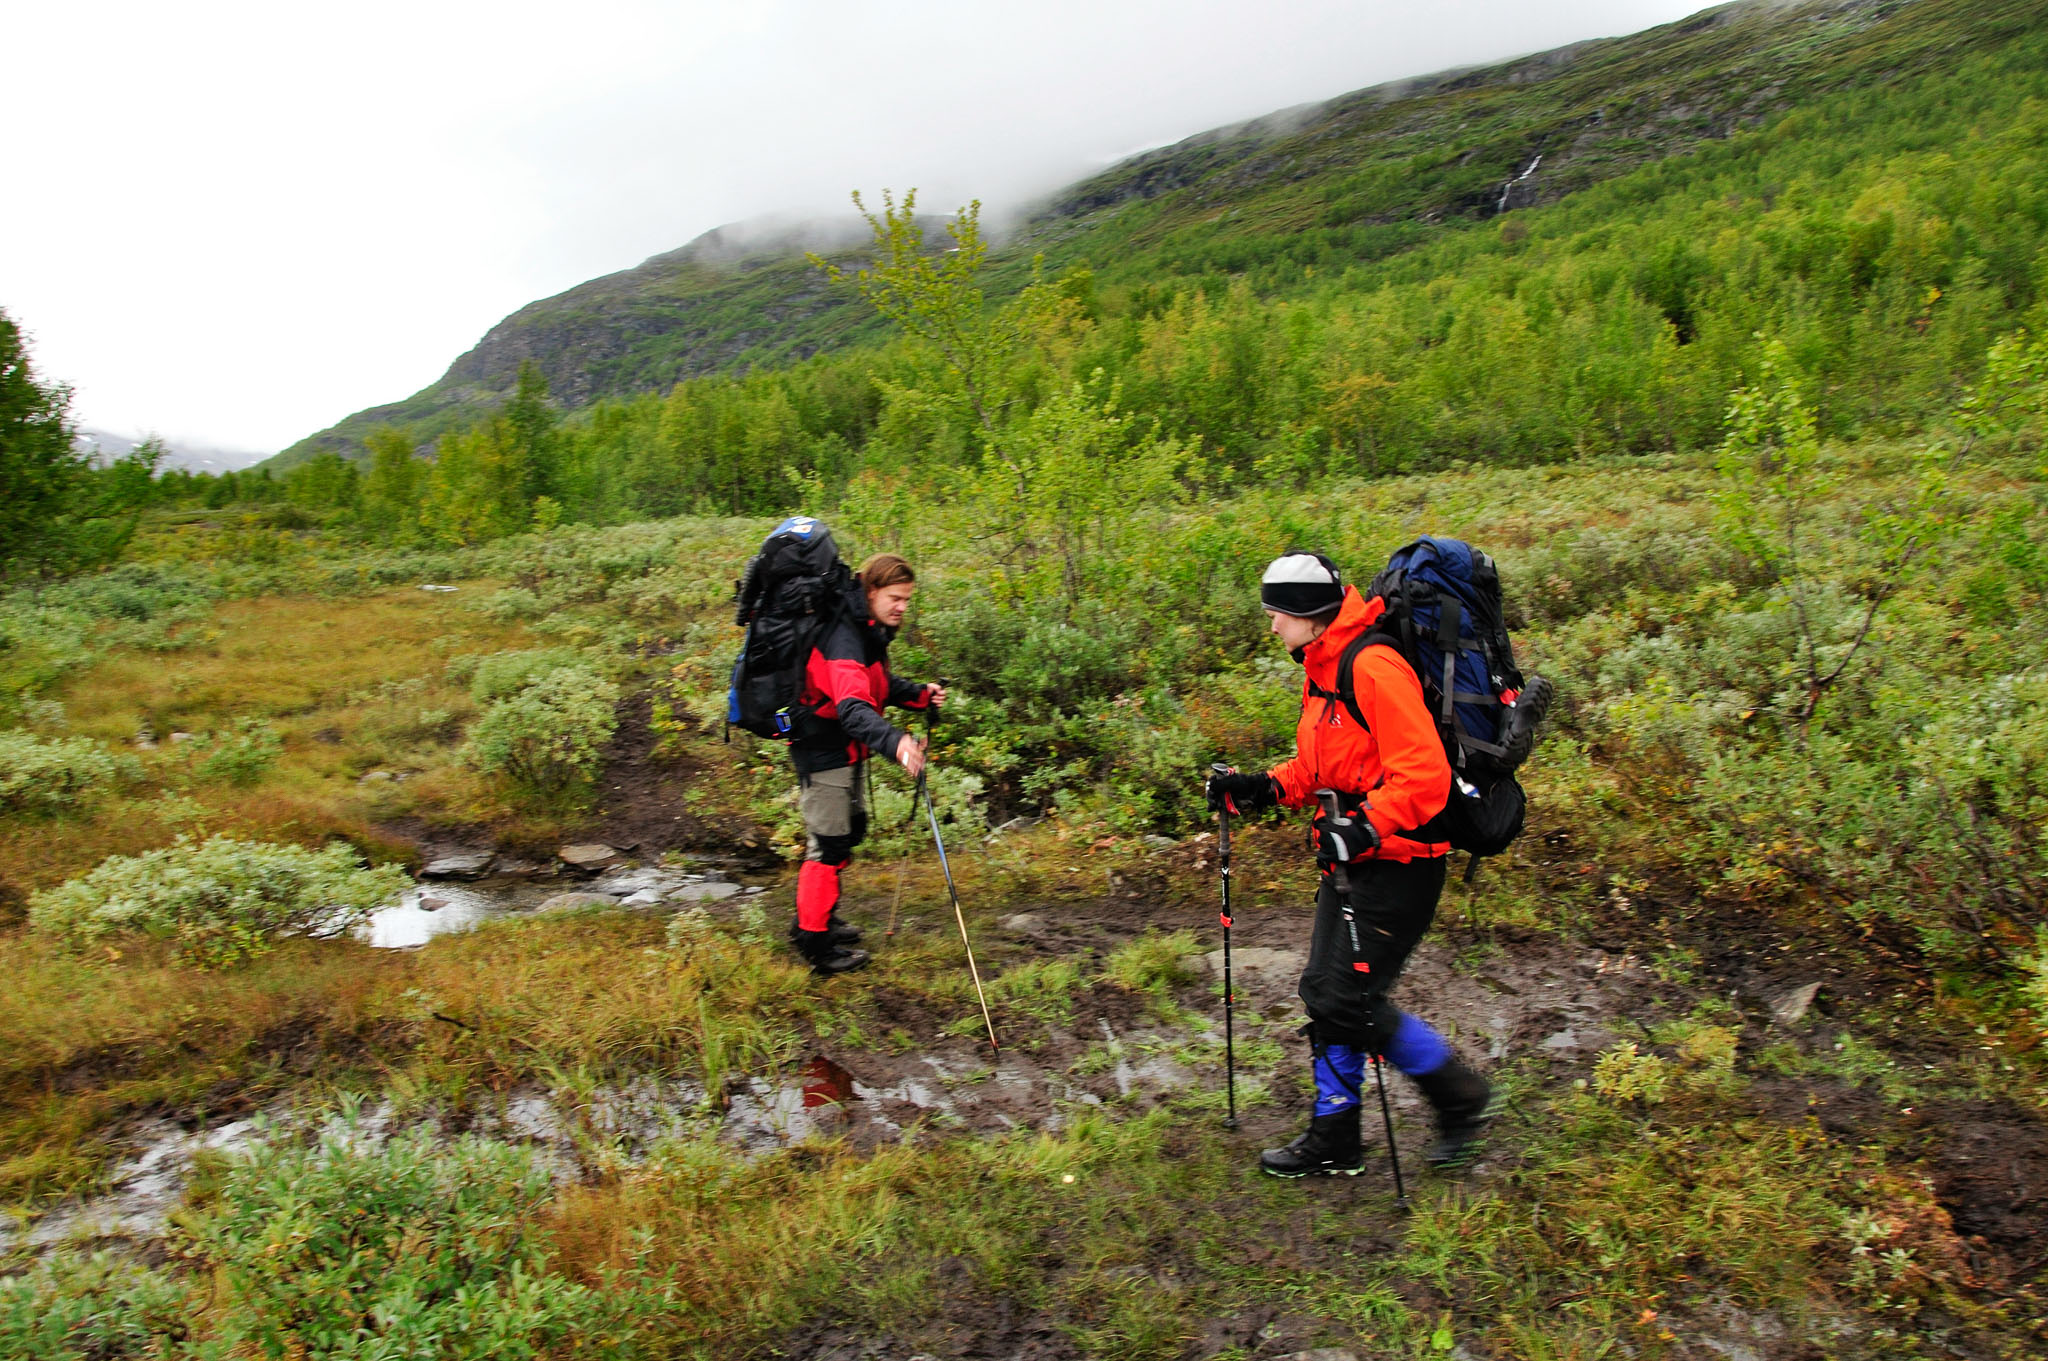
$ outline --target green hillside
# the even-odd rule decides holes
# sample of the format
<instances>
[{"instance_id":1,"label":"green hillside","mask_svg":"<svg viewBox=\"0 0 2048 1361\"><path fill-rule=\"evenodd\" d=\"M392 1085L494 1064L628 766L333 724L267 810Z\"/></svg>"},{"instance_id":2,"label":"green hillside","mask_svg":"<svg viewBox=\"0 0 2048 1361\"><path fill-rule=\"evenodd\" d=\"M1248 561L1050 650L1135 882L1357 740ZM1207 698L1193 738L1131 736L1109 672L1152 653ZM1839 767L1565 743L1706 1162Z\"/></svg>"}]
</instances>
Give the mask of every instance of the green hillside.
<instances>
[{"instance_id":1,"label":"green hillside","mask_svg":"<svg viewBox=\"0 0 2048 1361\"><path fill-rule=\"evenodd\" d=\"M755 365L775 366L878 332L867 314L829 291L802 256L806 247L846 242L845 229L816 226L755 234L743 228L721 228L681 248L526 306L493 327L478 345L457 359L440 381L404 400L367 409L295 444L268 461L273 470L284 471L326 451L361 458L367 431L382 425L401 425L424 441L474 419L506 398L524 361L537 363L564 405L577 406L611 395L665 390L680 379Z\"/></svg>"},{"instance_id":2,"label":"green hillside","mask_svg":"<svg viewBox=\"0 0 2048 1361\"><path fill-rule=\"evenodd\" d=\"M1839 89L1887 88L1997 50L2029 29L2039 5L1946 5L1937 0L1855 0L1816 4L1738 3L1625 38L1583 43L1512 62L1383 86L1208 134L1135 158L1054 196L996 256L996 292L1021 286L1029 256L1041 252L1058 268L1085 264L1110 283L1132 283L1139 296L1121 302L1140 310L1196 288L1217 296L1242 281L1263 298L1291 296L1309 287L1308 270L1327 277L1457 237L1497 215L1555 202L1651 163L1696 152ZM420 442L477 416L509 394L522 361L536 362L562 407L666 389L679 379L780 365L878 335L846 297L829 292L800 258L804 231L843 245L838 226L744 235L726 228L678 250L525 307L498 325L437 383L403 401L361 412L281 453L270 465L279 472L325 450L361 457L368 429L401 424Z\"/></svg>"}]
</instances>

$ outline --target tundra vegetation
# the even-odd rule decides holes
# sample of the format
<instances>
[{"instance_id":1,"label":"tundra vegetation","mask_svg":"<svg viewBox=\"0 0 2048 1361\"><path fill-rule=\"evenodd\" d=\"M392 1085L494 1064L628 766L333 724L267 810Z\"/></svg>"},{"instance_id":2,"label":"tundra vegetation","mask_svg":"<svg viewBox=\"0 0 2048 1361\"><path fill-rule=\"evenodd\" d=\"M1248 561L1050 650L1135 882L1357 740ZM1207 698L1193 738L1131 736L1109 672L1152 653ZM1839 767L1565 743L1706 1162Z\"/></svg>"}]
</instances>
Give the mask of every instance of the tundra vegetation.
<instances>
[{"instance_id":1,"label":"tundra vegetation","mask_svg":"<svg viewBox=\"0 0 2048 1361\"><path fill-rule=\"evenodd\" d=\"M249 1152L203 1156L155 1254L11 1248L0 1290L0 1351L16 1356L813 1355L873 1338L940 1355L974 1345L1103 1358L1244 1357L1309 1347L1498 1356L1699 1355L1703 1336L1822 1356L2033 1356L2045 1339L2037 1197L2048 1196L2048 856L2048 519L2048 36L2036 32L1811 99L1785 115L1526 211L1430 230L1359 263L1297 260L1327 220L1171 234L1102 265L990 266L971 207L934 252L906 195L881 201L868 268L838 281L891 322L885 343L564 415L533 372L503 410L418 456L405 430L377 435L367 469L334 458L220 478L144 471L111 566L14 553L0 624L0 1194L26 1221L106 1184L144 1116L279 1121ZM1359 572L1423 531L1457 533L1499 557L1525 662L1560 686L1522 843L1447 895L1439 951L1455 975L1533 990L1526 960L1596 958L1634 990L1597 1055L1519 1035L1493 1062L1511 1097L1487 1162L1467 1179L1422 1178L1404 1218L1383 1183L1270 1184L1248 1169L1299 1110L1305 1063L1286 1023L1239 1010L1242 1135L1221 1130L1219 996L1203 968L1217 889L1196 778L1210 760L1275 758L1290 744L1299 683L1251 603L1273 552L1313 544ZM655 769L678 780L671 850L793 849L800 830L779 750L720 730L734 578L774 518L794 507L827 515L849 552L903 551L921 574L897 669L948 680L933 787L1008 1049L1086 1081L1132 1061L1115 1026L1152 1035L1196 1080L1159 1095L1059 1105L1006 1132L925 1120L882 1142L830 1135L751 1155L718 1138L722 1107L807 1060L968 1049L979 1024L943 890L901 780L878 781L873 861L848 878L852 916L904 922L869 972L818 985L779 944L783 888L747 908L509 916L409 952L377 951L333 928L394 891L420 840L459 833L521 854L604 833ZM1308 872L1294 831L1242 828L1237 920L1304 934ZM600 1120L601 1095L642 1083L697 1112L643 1148ZM509 1101L538 1090L572 1113L573 1177L504 1122ZM1814 1009L1775 1018L1754 988L1824 978Z\"/></svg>"}]
</instances>

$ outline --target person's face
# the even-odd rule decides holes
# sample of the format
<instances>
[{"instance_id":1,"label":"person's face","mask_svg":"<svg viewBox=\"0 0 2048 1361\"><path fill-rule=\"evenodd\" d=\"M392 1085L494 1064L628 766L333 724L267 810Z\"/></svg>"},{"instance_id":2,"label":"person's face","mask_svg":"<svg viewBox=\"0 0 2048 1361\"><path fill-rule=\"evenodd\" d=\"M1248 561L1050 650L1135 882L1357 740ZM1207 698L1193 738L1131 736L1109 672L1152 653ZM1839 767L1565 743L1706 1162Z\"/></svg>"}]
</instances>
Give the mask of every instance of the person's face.
<instances>
[{"instance_id":1,"label":"person's face","mask_svg":"<svg viewBox=\"0 0 2048 1361\"><path fill-rule=\"evenodd\" d=\"M1271 631L1289 652L1301 649L1317 638L1322 630L1313 620L1266 609L1271 622Z\"/></svg>"},{"instance_id":2,"label":"person's face","mask_svg":"<svg viewBox=\"0 0 2048 1361\"><path fill-rule=\"evenodd\" d=\"M915 590L915 582L907 582L866 592L870 616L877 622L887 627L900 627L907 611L908 604Z\"/></svg>"}]
</instances>

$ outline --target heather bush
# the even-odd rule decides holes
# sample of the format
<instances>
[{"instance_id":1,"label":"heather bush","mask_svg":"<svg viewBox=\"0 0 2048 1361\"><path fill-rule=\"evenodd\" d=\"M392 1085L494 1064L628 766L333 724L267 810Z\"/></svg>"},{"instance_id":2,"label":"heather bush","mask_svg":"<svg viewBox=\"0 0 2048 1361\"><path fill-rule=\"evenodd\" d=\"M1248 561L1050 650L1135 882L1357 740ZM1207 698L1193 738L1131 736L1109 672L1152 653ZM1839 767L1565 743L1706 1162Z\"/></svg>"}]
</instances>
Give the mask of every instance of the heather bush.
<instances>
[{"instance_id":1,"label":"heather bush","mask_svg":"<svg viewBox=\"0 0 2048 1361\"><path fill-rule=\"evenodd\" d=\"M29 924L81 947L137 936L168 940L183 962L218 968L267 951L280 934L340 932L399 895L411 880L401 867L362 868L353 849L340 843L315 850L215 836L202 842L186 836L172 845L135 856L112 856L88 873L30 897Z\"/></svg>"},{"instance_id":2,"label":"heather bush","mask_svg":"<svg viewBox=\"0 0 2048 1361\"><path fill-rule=\"evenodd\" d=\"M275 764L283 749L282 738L269 723L253 717L240 720L230 729L198 735L188 744L195 760L195 772L202 779L246 787L253 784Z\"/></svg>"},{"instance_id":3,"label":"heather bush","mask_svg":"<svg viewBox=\"0 0 2048 1361\"><path fill-rule=\"evenodd\" d=\"M575 650L566 648L546 649L501 652L478 657L461 657L459 667L453 659L450 668L451 679L459 679L465 672L472 698L481 705L505 699L554 672L577 664L581 658Z\"/></svg>"},{"instance_id":4,"label":"heather bush","mask_svg":"<svg viewBox=\"0 0 2048 1361\"><path fill-rule=\"evenodd\" d=\"M226 1345L196 1346L189 1342L192 1316L198 1306L182 1283L165 1274L104 1253L85 1255L61 1253L42 1260L20 1275L0 1278L0 1353L14 1361L74 1361L78 1358L111 1361L133 1358L176 1358L229 1355Z\"/></svg>"},{"instance_id":5,"label":"heather bush","mask_svg":"<svg viewBox=\"0 0 2048 1361\"><path fill-rule=\"evenodd\" d=\"M139 778L141 768L134 758L107 752L99 743L85 738L39 738L23 730L0 732L0 814L26 812L49 814L86 811L121 780Z\"/></svg>"},{"instance_id":6,"label":"heather bush","mask_svg":"<svg viewBox=\"0 0 2048 1361\"><path fill-rule=\"evenodd\" d=\"M482 769L500 773L531 792L543 795L559 795L594 774L602 759L602 749L615 732L618 686L582 666L553 668L529 685L489 706L471 728L468 743L471 759Z\"/></svg>"},{"instance_id":7,"label":"heather bush","mask_svg":"<svg viewBox=\"0 0 2048 1361\"><path fill-rule=\"evenodd\" d=\"M491 1358L532 1355L574 1338L579 1351L615 1355L622 1349L617 1320L624 1298L555 1276L546 1267L538 1228L541 1209L554 1195L549 1170L532 1151L471 1137L443 1143L428 1129L411 1130L377 1146L360 1126L340 1122L312 1146L273 1146L230 1166L215 1202L188 1222L181 1251L216 1278L231 1300L232 1330L265 1354L278 1356Z\"/></svg>"}]
</instances>

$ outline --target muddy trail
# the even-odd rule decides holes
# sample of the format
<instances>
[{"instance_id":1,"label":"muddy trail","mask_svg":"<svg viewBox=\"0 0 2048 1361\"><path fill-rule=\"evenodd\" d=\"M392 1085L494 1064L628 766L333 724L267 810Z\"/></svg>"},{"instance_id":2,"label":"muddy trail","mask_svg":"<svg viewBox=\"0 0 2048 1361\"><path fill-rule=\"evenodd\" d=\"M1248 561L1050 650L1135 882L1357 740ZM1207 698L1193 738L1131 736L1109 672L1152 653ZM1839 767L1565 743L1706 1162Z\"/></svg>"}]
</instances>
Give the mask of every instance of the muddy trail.
<instances>
[{"instance_id":1,"label":"muddy trail","mask_svg":"<svg viewBox=\"0 0 2048 1361\"><path fill-rule=\"evenodd\" d=\"M1395 998L1432 1021L1509 1095L1484 1155L1457 1175L1474 1194L1513 1172L1541 1097L1583 1082L1599 1052L1710 1002L1740 1034L1745 1057L1771 1044L1824 1055L1857 1027L1928 1000L1933 983L1899 951L1785 922L1755 907L1617 887L1568 934L1486 925L1483 909L1438 924L1410 960ZM916 1103L892 1104L935 1071L989 1075L953 1090L945 1112L967 1134L1056 1125L1069 1102L1149 1104L1169 1101L1195 1083L1220 1090L1223 1066L1213 1051L1191 1066L1160 1058L1134 1066L1127 1054L1164 1052L1191 1038L1220 1046L1222 953L1214 909L1185 892L1215 861L1200 837L1156 857L1157 872L1110 872L1111 892L1094 902L1030 905L1003 918L981 946L986 974L1053 959L1099 959L1140 936L1204 924L1196 981L1175 999L1200 1019L1194 1036L1163 1034L1129 992L1099 985L1078 996L1071 1026L1033 1033L1034 1051L995 1063L959 1020L880 987L871 996L880 1018L912 1028L919 1051L907 1056L821 1044L815 1061L853 1084L841 1127L860 1141L898 1138ZM1962 1274L1994 1298L2032 1292L2048 1268L2048 1122L2036 1111L1994 1100L1902 1106L1868 1084L1810 1071L1795 1077L1760 1074L1747 1083L1741 1105L1751 1116L1788 1125L1811 1122L1837 1143L1888 1146L1916 1160L1953 1232ZM1219 1136L1194 1125L1220 1125L1220 1103L1188 1119L1189 1137L1226 1137L1250 1169L1260 1150L1293 1137L1313 1096L1296 986L1314 914L1307 902L1236 914L1232 935L1238 1053L1277 1043L1279 1062L1239 1062L1240 1080L1269 1085L1269 1097L1244 1104L1237 1132ZM880 1361L890 1357L1047 1358L1085 1355L1058 1319L975 1289L965 1272L940 1270L943 1323L890 1339L823 1319L786 1337L775 1354L812 1361ZM1370 1161L1380 1125L1367 1118L1369 1165L1361 1177L1318 1180L1290 1241L1252 1249L1243 1266L1281 1259L1343 1264L1309 1229L1317 1216L1335 1214L1365 1232L1364 1250L1395 1248L1404 1232L1386 1161ZM1726 1301L1669 1315L1678 1354L1800 1361L1820 1354L1795 1325ZM1214 1321L1190 1354L1339 1357L1312 1348L1324 1325L1312 1312L1261 1311ZM1427 1104L1397 1075L1389 1083L1399 1149L1411 1185L1429 1177L1420 1156L1431 1134ZM1908 1028L1897 1057L1929 1073L1958 1057L1966 1042ZM1159 1240L1147 1272L1161 1280L1200 1277L1192 1242ZM1599 871L1577 860L1567 837L1551 839L1545 867L1557 881ZM1407 1304L1426 1313L1455 1305L1418 1282L1405 1286ZM1088 1060L1109 1048L1115 1067Z\"/></svg>"}]
</instances>

